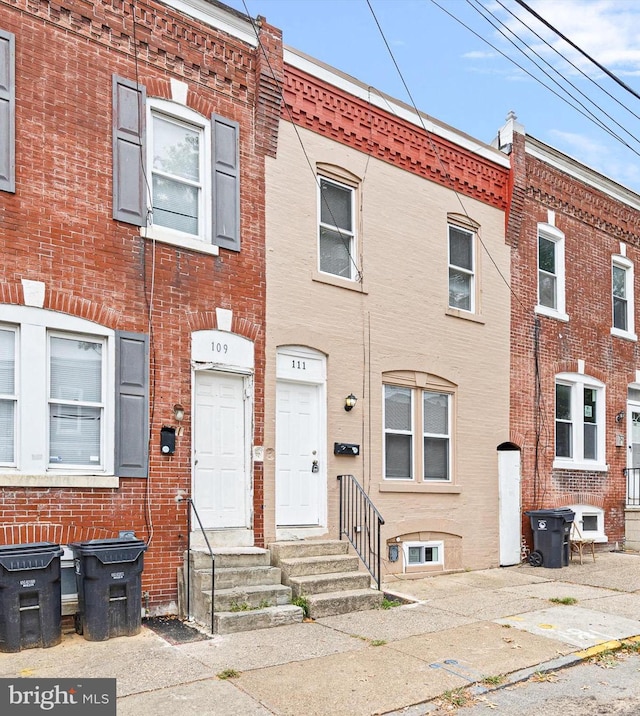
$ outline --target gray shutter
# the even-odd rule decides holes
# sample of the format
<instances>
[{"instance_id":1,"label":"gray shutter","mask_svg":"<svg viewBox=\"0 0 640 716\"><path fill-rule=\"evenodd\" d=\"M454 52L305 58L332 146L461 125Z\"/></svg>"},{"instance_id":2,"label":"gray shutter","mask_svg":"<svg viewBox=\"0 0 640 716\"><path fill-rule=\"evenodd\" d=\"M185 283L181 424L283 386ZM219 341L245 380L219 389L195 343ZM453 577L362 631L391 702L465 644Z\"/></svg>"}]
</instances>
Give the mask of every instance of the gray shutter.
<instances>
[{"instance_id":1,"label":"gray shutter","mask_svg":"<svg viewBox=\"0 0 640 716\"><path fill-rule=\"evenodd\" d=\"M144 86L118 76L113 75L113 106L112 110L113 134L113 218L137 226L146 226L146 201L144 165L145 157L145 118L146 92Z\"/></svg>"},{"instance_id":2,"label":"gray shutter","mask_svg":"<svg viewBox=\"0 0 640 716\"><path fill-rule=\"evenodd\" d=\"M121 477L148 477L149 416L149 336L144 334L117 331L116 336L116 397L115 420L115 472Z\"/></svg>"},{"instance_id":3,"label":"gray shutter","mask_svg":"<svg viewBox=\"0 0 640 716\"><path fill-rule=\"evenodd\" d=\"M239 123L216 115L212 115L213 169L213 243L221 247L234 251L240 251L240 177L239 154Z\"/></svg>"},{"instance_id":4,"label":"gray shutter","mask_svg":"<svg viewBox=\"0 0 640 716\"><path fill-rule=\"evenodd\" d=\"M15 36L10 33L0 30L0 190L11 192L15 192Z\"/></svg>"}]
</instances>

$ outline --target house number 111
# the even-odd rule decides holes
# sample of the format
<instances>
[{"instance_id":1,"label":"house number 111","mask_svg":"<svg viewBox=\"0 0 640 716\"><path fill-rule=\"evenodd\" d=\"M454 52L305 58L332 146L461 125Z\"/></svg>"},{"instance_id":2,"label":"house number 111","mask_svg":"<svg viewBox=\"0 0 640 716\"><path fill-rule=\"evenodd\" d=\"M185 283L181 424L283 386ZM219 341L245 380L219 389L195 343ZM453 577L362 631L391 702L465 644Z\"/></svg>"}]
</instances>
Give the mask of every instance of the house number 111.
<instances>
[{"instance_id":1,"label":"house number 111","mask_svg":"<svg viewBox=\"0 0 640 716\"><path fill-rule=\"evenodd\" d=\"M306 362L304 361L292 359L292 368L296 369L305 370L306 370Z\"/></svg>"}]
</instances>

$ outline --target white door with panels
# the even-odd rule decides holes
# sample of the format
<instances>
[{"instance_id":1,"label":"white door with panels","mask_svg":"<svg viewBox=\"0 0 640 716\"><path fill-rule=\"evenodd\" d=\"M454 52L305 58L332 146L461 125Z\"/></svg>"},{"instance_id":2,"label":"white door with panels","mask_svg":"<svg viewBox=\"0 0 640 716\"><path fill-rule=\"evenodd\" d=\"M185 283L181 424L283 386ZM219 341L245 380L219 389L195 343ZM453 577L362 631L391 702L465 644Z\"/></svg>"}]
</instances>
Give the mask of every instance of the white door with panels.
<instances>
[{"instance_id":1,"label":"white door with panels","mask_svg":"<svg viewBox=\"0 0 640 716\"><path fill-rule=\"evenodd\" d=\"M320 527L326 522L327 480L325 460L326 455L324 429L325 357L316 352L303 349L286 349L278 352L278 377L276 393L276 526L281 527Z\"/></svg>"},{"instance_id":2,"label":"white door with panels","mask_svg":"<svg viewBox=\"0 0 640 716\"><path fill-rule=\"evenodd\" d=\"M521 496L520 492L521 476L521 454L519 449L498 449L499 488L499 518L500 566L506 566L519 564L521 560Z\"/></svg>"},{"instance_id":3,"label":"white door with panels","mask_svg":"<svg viewBox=\"0 0 640 716\"><path fill-rule=\"evenodd\" d=\"M247 413L248 377L239 374L209 371L196 371L195 378L193 500L205 529L246 528L250 526L251 482L248 435L249 420Z\"/></svg>"}]
</instances>

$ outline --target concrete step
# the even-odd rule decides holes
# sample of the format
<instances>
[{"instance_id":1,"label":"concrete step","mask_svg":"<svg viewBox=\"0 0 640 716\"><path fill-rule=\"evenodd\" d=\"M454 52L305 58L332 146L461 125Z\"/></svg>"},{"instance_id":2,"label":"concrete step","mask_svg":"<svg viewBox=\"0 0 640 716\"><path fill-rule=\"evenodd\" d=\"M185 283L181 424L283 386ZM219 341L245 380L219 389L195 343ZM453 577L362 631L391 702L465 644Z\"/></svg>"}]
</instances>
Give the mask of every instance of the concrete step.
<instances>
[{"instance_id":1,"label":"concrete step","mask_svg":"<svg viewBox=\"0 0 640 716\"><path fill-rule=\"evenodd\" d=\"M255 547L243 547L239 548L217 548L213 550L214 554L216 569L221 568L231 568L261 566L270 566L271 559L269 550ZM197 549L192 549L191 554L191 565L197 569L211 569L211 556L207 550Z\"/></svg>"},{"instance_id":2,"label":"concrete step","mask_svg":"<svg viewBox=\"0 0 640 716\"><path fill-rule=\"evenodd\" d=\"M278 565L281 559L285 559L309 557L327 555L337 555L348 554L349 550L349 543L345 541L335 540L299 540L295 541L284 541L272 543L269 546L272 564Z\"/></svg>"},{"instance_id":3,"label":"concrete step","mask_svg":"<svg viewBox=\"0 0 640 716\"><path fill-rule=\"evenodd\" d=\"M357 611L379 608L384 596L382 592L372 589L360 589L310 595L306 597L309 609L309 616L314 619Z\"/></svg>"},{"instance_id":4,"label":"concrete step","mask_svg":"<svg viewBox=\"0 0 640 716\"><path fill-rule=\"evenodd\" d=\"M240 588L251 586L272 585L281 584L281 570L276 567L260 566L262 567L232 568L216 568L215 573L215 587L216 591L221 589ZM196 570L201 589L211 589L211 574L210 570Z\"/></svg>"},{"instance_id":5,"label":"concrete step","mask_svg":"<svg viewBox=\"0 0 640 716\"><path fill-rule=\"evenodd\" d=\"M289 584L289 580L294 577L333 573L339 573L353 571L358 571L359 565L359 558L355 555L344 554L340 555L316 556L304 558L292 558L280 560L279 564L282 571L282 579L284 584Z\"/></svg>"},{"instance_id":6,"label":"concrete step","mask_svg":"<svg viewBox=\"0 0 640 716\"><path fill-rule=\"evenodd\" d=\"M294 597L349 590L354 590L367 589L371 587L371 578L368 573L362 572L351 571L347 572L314 575L295 577L289 577L288 582Z\"/></svg>"},{"instance_id":7,"label":"concrete step","mask_svg":"<svg viewBox=\"0 0 640 716\"><path fill-rule=\"evenodd\" d=\"M289 604L284 606L276 606L248 611L232 612L218 612L214 613L215 627L215 634L227 634L268 628L302 622L303 618L303 612L302 608Z\"/></svg>"},{"instance_id":8,"label":"concrete step","mask_svg":"<svg viewBox=\"0 0 640 716\"><path fill-rule=\"evenodd\" d=\"M215 590L215 612L240 611L247 611L260 608L287 605L291 603L292 592L291 588L281 584L267 585Z\"/></svg>"}]
</instances>

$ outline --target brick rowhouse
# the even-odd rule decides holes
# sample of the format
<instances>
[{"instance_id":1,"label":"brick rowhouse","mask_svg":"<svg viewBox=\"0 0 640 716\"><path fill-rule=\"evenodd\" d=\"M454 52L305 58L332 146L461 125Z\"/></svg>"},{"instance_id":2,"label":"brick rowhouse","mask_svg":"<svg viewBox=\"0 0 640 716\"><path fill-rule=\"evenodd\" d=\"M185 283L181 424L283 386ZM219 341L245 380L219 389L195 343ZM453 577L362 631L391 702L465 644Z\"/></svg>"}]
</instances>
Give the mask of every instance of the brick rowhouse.
<instances>
[{"instance_id":1,"label":"brick rowhouse","mask_svg":"<svg viewBox=\"0 0 640 716\"><path fill-rule=\"evenodd\" d=\"M232 332L253 342L255 351L252 443L261 445L263 429L264 311L264 156L275 154L280 101L273 76L282 72L281 32L259 22L260 48L159 2L65 1L58 3L19 0L0 3L0 29L15 36L15 193L0 192L1 304L24 305L23 280L45 284L43 309L86 319L113 330L147 333L150 337L149 465L147 478L120 477L118 487L53 486L20 474L3 476L0 498L3 542L50 540L65 542L118 535L119 530L135 530L136 535L150 541L142 580L152 610L174 606L177 598L176 572L186 545L186 503L176 503L176 494L191 492L192 389L190 347L192 331L217 328L216 308L233 310ZM207 118L221 114L239 124L241 249L213 255L145 238L138 227L112 218L112 75L145 85L148 98L170 99L174 81L188 85L187 106ZM264 543L262 468L253 463L253 526L256 544ZM185 412L174 455L164 456L159 449L160 428L174 422L173 405L183 404ZM247 26L247 17L212 1L210 7Z\"/></svg>"}]
</instances>

